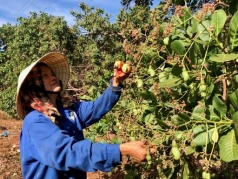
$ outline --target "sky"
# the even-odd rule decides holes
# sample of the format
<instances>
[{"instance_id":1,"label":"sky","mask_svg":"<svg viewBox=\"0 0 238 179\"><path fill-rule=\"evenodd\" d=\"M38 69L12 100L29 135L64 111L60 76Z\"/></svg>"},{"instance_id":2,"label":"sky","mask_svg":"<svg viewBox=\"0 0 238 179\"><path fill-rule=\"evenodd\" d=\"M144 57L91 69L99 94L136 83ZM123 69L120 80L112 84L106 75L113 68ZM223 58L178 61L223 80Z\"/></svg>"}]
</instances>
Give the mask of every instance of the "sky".
<instances>
[{"instance_id":1,"label":"sky","mask_svg":"<svg viewBox=\"0 0 238 179\"><path fill-rule=\"evenodd\" d=\"M70 13L70 10L77 12L80 10L78 6L80 2L83 2L91 7L103 9L105 13L108 13L111 17L110 21L114 22L116 17L119 13L122 7L121 3L120 5L121 0L1 0L0 9L0 27L4 24L11 23L12 25L16 23L16 19L19 17L29 17L30 13L28 12L33 12L40 13L40 11L56 16L64 16L64 18L67 22L69 26L73 25L74 23L73 17Z\"/></svg>"}]
</instances>

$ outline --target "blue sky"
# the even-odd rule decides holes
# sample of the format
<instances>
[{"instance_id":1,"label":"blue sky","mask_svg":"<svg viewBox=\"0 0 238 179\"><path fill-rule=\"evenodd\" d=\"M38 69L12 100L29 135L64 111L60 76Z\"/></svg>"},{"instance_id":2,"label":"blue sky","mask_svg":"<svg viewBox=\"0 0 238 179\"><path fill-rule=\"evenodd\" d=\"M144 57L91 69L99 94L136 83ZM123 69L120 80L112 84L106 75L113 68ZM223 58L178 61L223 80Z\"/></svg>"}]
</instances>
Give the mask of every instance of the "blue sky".
<instances>
[{"instance_id":1,"label":"blue sky","mask_svg":"<svg viewBox=\"0 0 238 179\"><path fill-rule=\"evenodd\" d=\"M104 12L109 14L110 16L111 14L111 21L115 21L116 16L118 15L120 10L122 7L119 0L82 0L84 1L76 0L1 0L0 11L0 27L4 24L8 23L15 24L18 17L28 17L30 16L29 12L34 12L38 13L41 11L45 12L51 15L60 16L64 16L64 18L68 23L69 26L74 24L73 17L70 13L70 9L71 10L78 12L79 11L79 7L78 6L80 2L84 2L90 6L94 6L95 8L99 8L104 9Z\"/></svg>"},{"instance_id":2,"label":"blue sky","mask_svg":"<svg viewBox=\"0 0 238 179\"><path fill-rule=\"evenodd\" d=\"M116 16L119 14L120 10L122 7L121 3L120 5L121 0L1 0L0 11L0 27L4 24L8 23L15 24L18 17L26 17L30 16L29 12L34 12L38 13L41 11L45 12L51 15L60 16L64 16L64 18L68 23L69 27L70 26L74 24L73 17L70 13L70 10L76 11L76 12L80 11L78 6L80 2L83 2L87 4L91 7L99 8L103 9L105 13L107 13L112 16L111 17L111 22L115 21ZM160 0L154 0L154 5L158 5Z\"/></svg>"}]
</instances>

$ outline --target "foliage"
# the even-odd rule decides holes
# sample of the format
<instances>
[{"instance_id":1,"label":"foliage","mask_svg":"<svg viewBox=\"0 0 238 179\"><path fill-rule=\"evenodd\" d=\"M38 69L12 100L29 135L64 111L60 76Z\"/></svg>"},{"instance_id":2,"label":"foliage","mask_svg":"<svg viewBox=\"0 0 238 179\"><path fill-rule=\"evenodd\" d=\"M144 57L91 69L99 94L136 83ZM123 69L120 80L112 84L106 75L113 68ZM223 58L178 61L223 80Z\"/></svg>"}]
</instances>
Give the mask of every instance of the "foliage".
<instances>
[{"instance_id":1,"label":"foliage","mask_svg":"<svg viewBox=\"0 0 238 179\"><path fill-rule=\"evenodd\" d=\"M15 107L15 97L17 85L17 81L20 71L26 67L31 63L47 52L59 50L60 51L71 57L71 54L74 50L76 35L70 31L73 31L68 28L66 21L64 21L62 17L56 17L50 16L44 13L38 15L32 12L29 18L18 18L18 24L14 26L9 25L11 24L3 25L0 29L0 36L3 42L7 44L7 50L0 53L0 61L1 65L0 70L0 74L2 78L0 80L1 91L0 100L1 101L0 106L1 110L8 112L12 116L16 117Z\"/></svg>"},{"instance_id":2,"label":"foliage","mask_svg":"<svg viewBox=\"0 0 238 179\"><path fill-rule=\"evenodd\" d=\"M237 12L231 18L228 9L217 8L216 4L204 4L202 9L193 14L189 7L181 6L176 7L174 15L171 16L168 21L161 22L162 7L158 7L151 11L149 18L146 18L146 13L138 9L138 13L130 12L134 17L130 20L130 15L124 16L122 24L127 21L126 29L123 34L126 36L126 45L122 46L135 65L135 75L133 75L130 89L126 95L127 99L127 117L129 113L131 122L135 118L133 125L128 128L128 124L122 126L127 126L127 131L134 131L137 135L137 139L148 139L159 146L158 153L158 157L155 157L151 165L146 167L158 169L163 163L164 165L155 176L171 178L179 175L187 178L192 176L195 178L207 177L207 179L211 172L214 177L224 175L225 171L218 166L223 164L223 162L236 162L237 145L236 140L237 129L236 121L237 99L236 94L237 82L234 80L237 73L237 47L236 43L237 39ZM172 143L175 139L180 152L180 160L170 154L170 150L173 151ZM225 178L233 178L236 174L229 173ZM145 20L140 16L140 12L145 15ZM195 165L197 170L191 170ZM154 173L148 175L153 178ZM133 101L138 104L132 105ZM140 85L136 82L143 82Z\"/></svg>"},{"instance_id":3,"label":"foliage","mask_svg":"<svg viewBox=\"0 0 238 179\"><path fill-rule=\"evenodd\" d=\"M121 100L110 116L105 117L104 121L90 129L91 135L100 132L112 131L123 137L124 141L134 138L138 140L146 139L159 146L157 152L150 162L137 166L125 164L124 169L128 178L177 178L205 178L214 177L233 178L238 174L226 172L226 167L231 168L237 164L237 123L236 113L237 109L237 69L237 48L236 44L237 38L236 32L237 28L237 13L231 16L228 8L221 9L215 4L204 4L202 8L193 13L189 7L177 6L174 14L169 18L163 19L164 6L160 6L150 11L140 7L135 7L128 13L121 11L118 17L118 23L123 40L123 49L126 54L126 59L134 64L134 71L127 83ZM177 143L176 148L172 146L173 140Z\"/></svg>"},{"instance_id":4,"label":"foliage","mask_svg":"<svg viewBox=\"0 0 238 179\"><path fill-rule=\"evenodd\" d=\"M87 100L94 98L108 85L108 83L112 76L112 71L107 69L112 69L115 60L124 58L125 54L122 49L121 42L123 38L119 33L119 28L117 24L111 24L109 18L110 18L108 14L104 15L104 11L101 9L96 9L88 7L86 4L82 3L79 6L82 12L72 12L72 14L75 18L76 24L73 28L77 30L78 38L77 43L78 43L76 48L80 55L82 60L79 64L77 61L74 65L76 71L80 71L80 76L84 77L83 80L78 78L77 76L73 79L74 83L78 84L78 88L80 86L82 90L80 97Z\"/></svg>"},{"instance_id":5,"label":"foliage","mask_svg":"<svg viewBox=\"0 0 238 179\"><path fill-rule=\"evenodd\" d=\"M0 36L3 42L7 44L7 49L4 53L0 53L1 73L3 77L0 81L2 92L0 96L2 103L0 108L12 115L14 114L14 105L12 89L16 89L16 82L19 71L47 51L58 49L68 55L72 68L72 75L68 87L68 93L82 99L90 100L96 98L104 90L112 76L113 70L113 65L116 60L129 61L133 64L133 70L129 79L127 79L121 99L111 112L98 123L86 130L87 137L94 141L100 138L107 142L106 134L111 133L117 135L110 141L118 143L134 140L147 140L156 147L152 148L151 155L147 157L148 161L138 165L129 160L123 167L126 178L229 178L235 178L238 173L237 169L238 131L238 74L237 67L238 35L238 22L237 2L229 0L203 4L196 0L186 2L187 6L178 1L170 1L162 2L155 8L150 10L142 6L136 6L126 11L122 9L115 24L110 23L108 14L104 14L104 10L91 8L83 3L79 5L81 12L71 12L77 23L70 29L62 18L49 16L43 13L39 16L34 13L28 18L20 18L17 26L5 25L0 28ZM25 60L23 65L20 59ZM228 173L228 169L234 171Z\"/></svg>"},{"instance_id":6,"label":"foliage","mask_svg":"<svg viewBox=\"0 0 238 179\"><path fill-rule=\"evenodd\" d=\"M131 1L133 0L121 0L121 3L124 8L128 9L130 5L130 3L131 5L133 1L135 5L136 6L141 6L148 7L152 5L153 5L153 0L137 0Z\"/></svg>"}]
</instances>

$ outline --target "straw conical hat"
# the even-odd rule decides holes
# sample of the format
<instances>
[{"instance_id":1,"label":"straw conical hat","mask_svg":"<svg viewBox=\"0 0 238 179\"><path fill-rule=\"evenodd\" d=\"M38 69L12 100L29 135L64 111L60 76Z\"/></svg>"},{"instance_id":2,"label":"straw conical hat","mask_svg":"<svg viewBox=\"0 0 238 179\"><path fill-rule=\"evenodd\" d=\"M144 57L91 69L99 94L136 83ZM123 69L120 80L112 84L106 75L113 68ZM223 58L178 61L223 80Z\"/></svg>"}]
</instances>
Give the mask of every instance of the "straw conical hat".
<instances>
[{"instance_id":1,"label":"straw conical hat","mask_svg":"<svg viewBox=\"0 0 238 179\"><path fill-rule=\"evenodd\" d=\"M69 65L66 58L63 54L56 52L52 52L46 54L23 70L20 74L18 80L17 92L16 99L16 109L18 114L22 119L26 115L26 111L23 109L21 100L20 95L20 90L23 83L25 79L30 72L36 65L37 63L42 62L48 65L53 71L58 79L62 81L62 87L63 87L62 91L64 91L67 85L70 75L70 70Z\"/></svg>"}]
</instances>

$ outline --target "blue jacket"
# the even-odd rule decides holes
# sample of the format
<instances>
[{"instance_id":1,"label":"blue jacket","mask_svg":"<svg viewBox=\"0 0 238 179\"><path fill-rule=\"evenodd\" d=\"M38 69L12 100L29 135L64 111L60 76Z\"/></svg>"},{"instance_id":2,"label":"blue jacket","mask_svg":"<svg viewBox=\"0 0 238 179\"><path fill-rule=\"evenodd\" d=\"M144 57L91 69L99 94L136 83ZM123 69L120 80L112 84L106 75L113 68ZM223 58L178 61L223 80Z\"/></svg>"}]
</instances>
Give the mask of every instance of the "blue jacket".
<instances>
[{"instance_id":1,"label":"blue jacket","mask_svg":"<svg viewBox=\"0 0 238 179\"><path fill-rule=\"evenodd\" d=\"M35 110L27 114L24 120L20 137L20 153L23 179L86 179L86 172L93 172L99 170L108 172L121 162L121 156L119 148L119 144L114 144L92 143L91 141L84 139L83 130L84 128L89 126L100 120L106 113L112 109L119 99L121 92L121 87L114 87L110 85L99 98L91 102L83 102L75 103L72 111L61 107L58 108L64 118L62 121L60 128L56 125L48 118L43 114Z\"/></svg>"}]
</instances>

